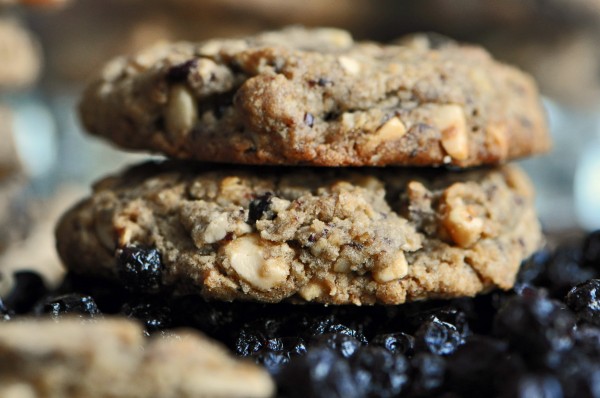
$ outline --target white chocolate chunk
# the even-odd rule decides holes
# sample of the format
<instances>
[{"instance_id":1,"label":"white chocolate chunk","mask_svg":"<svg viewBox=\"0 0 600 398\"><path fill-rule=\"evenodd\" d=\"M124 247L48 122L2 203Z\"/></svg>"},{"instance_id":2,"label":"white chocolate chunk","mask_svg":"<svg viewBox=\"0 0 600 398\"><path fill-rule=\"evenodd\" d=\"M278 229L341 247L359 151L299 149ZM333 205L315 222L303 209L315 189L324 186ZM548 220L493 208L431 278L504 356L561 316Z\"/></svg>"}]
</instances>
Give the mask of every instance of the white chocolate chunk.
<instances>
[{"instance_id":1,"label":"white chocolate chunk","mask_svg":"<svg viewBox=\"0 0 600 398\"><path fill-rule=\"evenodd\" d=\"M397 140L406 135L407 131L406 127L402 121L397 117L393 117L380 127L374 134L370 136L366 145L366 149L370 151L374 150L379 145L384 142L393 141Z\"/></svg>"},{"instance_id":2,"label":"white chocolate chunk","mask_svg":"<svg viewBox=\"0 0 600 398\"><path fill-rule=\"evenodd\" d=\"M285 259L278 257L265 258L266 256L265 250L259 243L257 236L253 235L245 235L234 240L225 246L225 253L231 266L240 277L255 288L260 290L267 291L276 286L284 282L289 274L289 265Z\"/></svg>"},{"instance_id":3,"label":"white chocolate chunk","mask_svg":"<svg viewBox=\"0 0 600 398\"><path fill-rule=\"evenodd\" d=\"M204 232L204 242L209 244L214 243L222 239L226 236L227 232L228 220L227 213L221 213L214 219L210 221L206 228Z\"/></svg>"},{"instance_id":4,"label":"white chocolate chunk","mask_svg":"<svg viewBox=\"0 0 600 398\"><path fill-rule=\"evenodd\" d=\"M177 141L188 134L196 123L198 116L194 99L191 93L184 86L178 85L171 89L168 102L165 113L165 121L166 129L171 138Z\"/></svg>"},{"instance_id":5,"label":"white chocolate chunk","mask_svg":"<svg viewBox=\"0 0 600 398\"><path fill-rule=\"evenodd\" d=\"M353 75L357 75L359 74L361 70L361 66L359 62L355 59L347 56L341 56L337 59L342 67L348 74Z\"/></svg>"},{"instance_id":6,"label":"white chocolate chunk","mask_svg":"<svg viewBox=\"0 0 600 398\"><path fill-rule=\"evenodd\" d=\"M460 160L464 160L468 158L469 154L469 145L467 131L467 126L466 117L462 108L459 105L449 104L440 106L436 110L432 120L435 126L441 131L442 137L442 145L445 150L453 159Z\"/></svg>"},{"instance_id":7,"label":"white chocolate chunk","mask_svg":"<svg viewBox=\"0 0 600 398\"><path fill-rule=\"evenodd\" d=\"M382 268L375 269L372 273L375 280L380 283L385 283L400 279L406 276L408 272L408 264L404 254L401 250L396 255L393 261L388 265Z\"/></svg>"}]
</instances>

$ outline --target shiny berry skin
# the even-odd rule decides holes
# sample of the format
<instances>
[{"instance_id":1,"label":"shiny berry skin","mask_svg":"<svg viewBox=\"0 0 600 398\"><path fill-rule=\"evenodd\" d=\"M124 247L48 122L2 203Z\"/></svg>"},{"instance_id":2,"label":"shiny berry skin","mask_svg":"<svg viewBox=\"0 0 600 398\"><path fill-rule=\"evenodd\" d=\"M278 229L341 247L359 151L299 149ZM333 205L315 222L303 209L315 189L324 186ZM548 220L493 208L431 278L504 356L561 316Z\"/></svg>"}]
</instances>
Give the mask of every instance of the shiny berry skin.
<instances>
[{"instance_id":1,"label":"shiny berry skin","mask_svg":"<svg viewBox=\"0 0 600 398\"><path fill-rule=\"evenodd\" d=\"M415 335L415 349L422 351L427 351L433 354L440 355L447 355L451 354L464 342L458 329L453 325L449 323L441 321L435 316L423 323L417 331Z\"/></svg>"},{"instance_id":2,"label":"shiny berry skin","mask_svg":"<svg viewBox=\"0 0 600 398\"><path fill-rule=\"evenodd\" d=\"M587 322L596 326L600 326L600 279L591 279L572 288L567 295L565 300L567 304L576 314L579 320Z\"/></svg>"},{"instance_id":3,"label":"shiny berry skin","mask_svg":"<svg viewBox=\"0 0 600 398\"><path fill-rule=\"evenodd\" d=\"M163 267L160 255L157 249L131 246L119 250L117 261L117 269L119 277L126 288L134 292L147 293L156 293L160 291L162 286L162 277Z\"/></svg>"},{"instance_id":4,"label":"shiny berry skin","mask_svg":"<svg viewBox=\"0 0 600 398\"><path fill-rule=\"evenodd\" d=\"M382 347L366 346L361 348L350 358L350 364L353 376L362 396L371 397L395 397L406 389L409 381L410 366L406 358L401 355L394 355Z\"/></svg>"},{"instance_id":5,"label":"shiny berry skin","mask_svg":"<svg viewBox=\"0 0 600 398\"><path fill-rule=\"evenodd\" d=\"M360 341L350 335L339 333L328 333L316 337L311 340L311 345L325 347L329 348L345 358L351 357L362 345Z\"/></svg>"},{"instance_id":6,"label":"shiny berry skin","mask_svg":"<svg viewBox=\"0 0 600 398\"><path fill-rule=\"evenodd\" d=\"M292 398L298 397L331 398L337 397L352 398L357 398L361 396L347 360L326 348L315 348L308 351L306 355L293 358L278 374L276 379L279 395Z\"/></svg>"},{"instance_id":7,"label":"shiny berry skin","mask_svg":"<svg viewBox=\"0 0 600 398\"><path fill-rule=\"evenodd\" d=\"M92 297L75 293L49 297L38 303L35 307L34 312L38 315L48 314L55 319L65 315L72 314L78 314L82 316L93 317L97 316L101 314L95 302Z\"/></svg>"},{"instance_id":8,"label":"shiny berry skin","mask_svg":"<svg viewBox=\"0 0 600 398\"><path fill-rule=\"evenodd\" d=\"M495 318L494 333L498 337L507 339L512 347L519 351L523 356L534 364L542 363L549 366L558 366L560 361L560 353L571 348L573 344L571 332L575 323L574 315L560 303L547 297L543 291L529 289L524 291L522 295L510 298L498 312Z\"/></svg>"},{"instance_id":9,"label":"shiny berry skin","mask_svg":"<svg viewBox=\"0 0 600 398\"><path fill-rule=\"evenodd\" d=\"M141 321L145 329L145 333L148 335L154 332L165 329L171 326L172 320L170 308L159 303L142 301L138 302L127 303L122 307L121 312L126 316Z\"/></svg>"},{"instance_id":10,"label":"shiny berry skin","mask_svg":"<svg viewBox=\"0 0 600 398\"><path fill-rule=\"evenodd\" d=\"M376 336L371 340L370 344L383 347L391 353L396 354L412 355L414 351L415 343L415 338L412 336L401 332L396 333L382 334Z\"/></svg>"}]
</instances>

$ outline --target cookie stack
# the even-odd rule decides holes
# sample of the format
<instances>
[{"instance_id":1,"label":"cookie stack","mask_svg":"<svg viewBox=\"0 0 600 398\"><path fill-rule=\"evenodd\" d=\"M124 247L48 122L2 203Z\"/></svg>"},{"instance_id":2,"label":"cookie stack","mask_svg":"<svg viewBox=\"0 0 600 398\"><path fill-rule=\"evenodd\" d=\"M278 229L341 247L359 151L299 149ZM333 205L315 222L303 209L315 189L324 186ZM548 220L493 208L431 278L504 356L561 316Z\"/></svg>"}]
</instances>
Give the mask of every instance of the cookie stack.
<instances>
[{"instance_id":1,"label":"cookie stack","mask_svg":"<svg viewBox=\"0 0 600 398\"><path fill-rule=\"evenodd\" d=\"M57 228L57 247L67 269L76 274L114 279L129 288L148 294L199 295L208 300L250 300L264 302L315 302L325 304L398 304L415 300L469 296L498 287L512 288L520 262L540 247L543 239L534 209L532 184L517 166L503 164L509 160L547 151L550 142L536 86L523 72L495 61L482 49L450 43L435 43L422 36L396 46L354 41L347 32L333 29L290 28L246 38L163 45L111 62L85 92L80 110L86 129L122 147L165 154L173 160L146 163L96 183L93 195L65 214Z\"/></svg>"}]
</instances>

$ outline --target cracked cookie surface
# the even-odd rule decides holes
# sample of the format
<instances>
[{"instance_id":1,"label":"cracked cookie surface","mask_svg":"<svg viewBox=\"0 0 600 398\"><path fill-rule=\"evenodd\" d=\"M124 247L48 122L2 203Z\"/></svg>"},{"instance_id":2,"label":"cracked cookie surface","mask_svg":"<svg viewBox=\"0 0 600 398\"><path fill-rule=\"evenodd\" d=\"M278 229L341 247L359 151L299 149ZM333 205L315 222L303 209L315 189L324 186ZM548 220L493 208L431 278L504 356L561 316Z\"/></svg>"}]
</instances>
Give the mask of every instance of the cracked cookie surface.
<instances>
[{"instance_id":1,"label":"cracked cookie surface","mask_svg":"<svg viewBox=\"0 0 600 398\"><path fill-rule=\"evenodd\" d=\"M274 385L266 371L249 362L234 359L219 345L195 332L182 330L170 335L145 338L140 326L131 321L122 319L110 319L83 321L77 318L57 320L52 319L12 321L3 324L0 330L0 396L5 397L90 398L101 397L161 397L165 398L206 397L271 397L274 392Z\"/></svg>"},{"instance_id":2,"label":"cracked cookie surface","mask_svg":"<svg viewBox=\"0 0 600 398\"><path fill-rule=\"evenodd\" d=\"M420 169L387 169L273 168L194 165L190 163L166 162L145 164L97 182L93 195L66 213L57 227L57 242L59 253L68 269L76 273L119 278L118 258L149 258L153 263L140 268L161 270L161 289L176 294L196 293L210 299L276 302L284 300L344 304L394 304L421 299L473 295L497 286L506 289L512 287L520 262L540 247L542 236L533 205L533 191L529 181L517 167L507 166L489 170L447 171ZM162 264L158 265L154 251L137 255L134 248L157 250ZM151 274L153 290L159 284L157 275Z\"/></svg>"},{"instance_id":3,"label":"cracked cookie surface","mask_svg":"<svg viewBox=\"0 0 600 398\"><path fill-rule=\"evenodd\" d=\"M496 163L547 151L550 141L536 86L526 74L514 68L494 61L487 52L477 47L446 43L440 46L429 40L392 45L353 41L347 32L334 29L288 28L278 32L269 32L247 38L161 45L132 56L119 58L108 64L99 78L88 87L80 106L83 123L92 134L102 136L125 148L160 152L175 158L243 164L298 164L322 166L432 165L450 164L462 167Z\"/></svg>"}]
</instances>

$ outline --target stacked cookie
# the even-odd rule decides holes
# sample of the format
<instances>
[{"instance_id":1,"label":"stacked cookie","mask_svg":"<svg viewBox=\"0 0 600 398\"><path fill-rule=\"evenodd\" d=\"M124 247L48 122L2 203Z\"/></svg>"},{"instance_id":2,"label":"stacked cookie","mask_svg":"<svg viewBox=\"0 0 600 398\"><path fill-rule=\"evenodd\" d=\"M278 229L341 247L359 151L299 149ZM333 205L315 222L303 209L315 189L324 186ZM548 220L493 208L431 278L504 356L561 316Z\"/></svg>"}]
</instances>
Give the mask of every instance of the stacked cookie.
<instances>
[{"instance_id":1,"label":"stacked cookie","mask_svg":"<svg viewBox=\"0 0 600 398\"><path fill-rule=\"evenodd\" d=\"M96 183L93 195L65 214L57 228L57 247L66 267L75 274L110 278L143 293L196 294L208 299L309 302L329 304L397 304L421 299L471 296L497 287L512 288L520 263L542 245L542 236L533 205L533 187L519 167L502 163L548 150L550 142L535 83L522 72L497 62L479 48L447 43L437 47L424 36L398 46L354 41L346 32L332 29L290 28L246 38L162 45L136 55L112 61L86 91L80 109L85 128L125 148L161 152L174 160L144 164Z\"/></svg>"}]
</instances>

